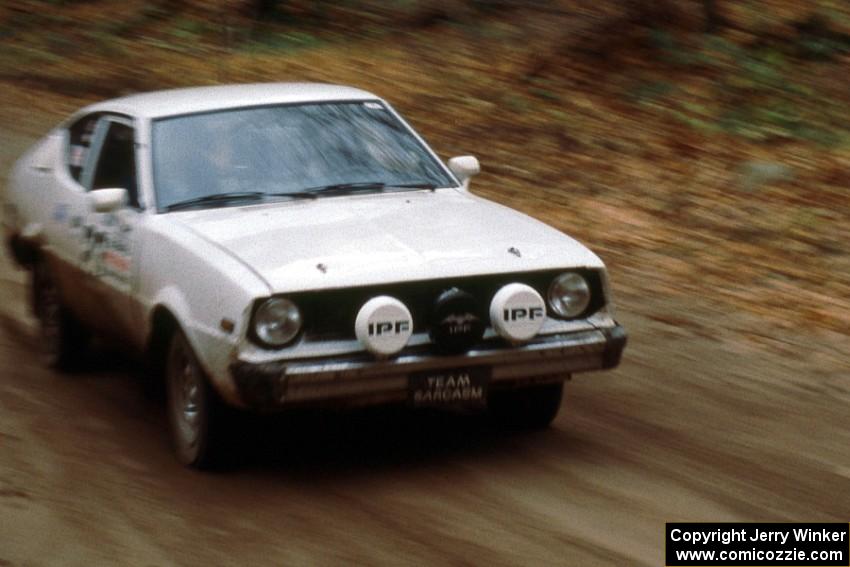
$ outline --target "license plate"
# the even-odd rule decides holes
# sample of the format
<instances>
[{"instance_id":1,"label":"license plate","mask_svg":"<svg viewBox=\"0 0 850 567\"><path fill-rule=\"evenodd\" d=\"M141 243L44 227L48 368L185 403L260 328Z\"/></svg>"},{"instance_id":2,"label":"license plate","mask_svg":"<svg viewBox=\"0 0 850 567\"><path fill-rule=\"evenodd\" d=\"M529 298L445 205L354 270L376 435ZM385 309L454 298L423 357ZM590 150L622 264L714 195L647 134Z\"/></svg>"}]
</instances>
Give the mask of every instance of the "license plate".
<instances>
[{"instance_id":1,"label":"license plate","mask_svg":"<svg viewBox=\"0 0 850 567\"><path fill-rule=\"evenodd\" d=\"M410 403L418 407L445 407L460 406L464 407L485 406L491 371L488 366L453 369L437 370L430 370L413 373L409 376L408 387Z\"/></svg>"}]
</instances>

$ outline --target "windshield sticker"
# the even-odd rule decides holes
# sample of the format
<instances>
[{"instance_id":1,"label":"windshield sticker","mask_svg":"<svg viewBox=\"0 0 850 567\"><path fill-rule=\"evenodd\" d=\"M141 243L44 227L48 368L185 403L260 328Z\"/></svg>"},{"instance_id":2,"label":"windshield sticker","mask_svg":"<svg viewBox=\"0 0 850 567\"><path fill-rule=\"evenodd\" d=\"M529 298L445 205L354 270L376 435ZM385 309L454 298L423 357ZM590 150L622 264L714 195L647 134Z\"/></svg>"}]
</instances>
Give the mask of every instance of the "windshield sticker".
<instances>
[{"instance_id":1,"label":"windshield sticker","mask_svg":"<svg viewBox=\"0 0 850 567\"><path fill-rule=\"evenodd\" d=\"M365 108L373 110L382 110L385 108L380 103L374 102L365 102L364 105Z\"/></svg>"},{"instance_id":2,"label":"windshield sticker","mask_svg":"<svg viewBox=\"0 0 850 567\"><path fill-rule=\"evenodd\" d=\"M86 150L85 146L76 145L72 145L70 155L70 165L73 167L82 167L85 160Z\"/></svg>"}]
</instances>

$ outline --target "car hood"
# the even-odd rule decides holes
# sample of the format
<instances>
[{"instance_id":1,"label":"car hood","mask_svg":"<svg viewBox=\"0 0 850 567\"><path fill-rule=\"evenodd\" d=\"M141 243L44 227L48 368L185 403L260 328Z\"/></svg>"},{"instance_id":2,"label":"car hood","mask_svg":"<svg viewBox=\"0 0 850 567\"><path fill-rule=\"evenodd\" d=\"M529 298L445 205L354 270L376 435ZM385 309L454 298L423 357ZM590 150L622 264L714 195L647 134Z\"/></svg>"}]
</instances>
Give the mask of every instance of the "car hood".
<instances>
[{"instance_id":1,"label":"car hood","mask_svg":"<svg viewBox=\"0 0 850 567\"><path fill-rule=\"evenodd\" d=\"M519 272L571 267L603 267L599 258L578 242L556 230L527 216L487 200L454 190L438 190L360 195L169 213L174 219L239 259L263 278L274 292L290 292L495 273Z\"/></svg>"}]
</instances>

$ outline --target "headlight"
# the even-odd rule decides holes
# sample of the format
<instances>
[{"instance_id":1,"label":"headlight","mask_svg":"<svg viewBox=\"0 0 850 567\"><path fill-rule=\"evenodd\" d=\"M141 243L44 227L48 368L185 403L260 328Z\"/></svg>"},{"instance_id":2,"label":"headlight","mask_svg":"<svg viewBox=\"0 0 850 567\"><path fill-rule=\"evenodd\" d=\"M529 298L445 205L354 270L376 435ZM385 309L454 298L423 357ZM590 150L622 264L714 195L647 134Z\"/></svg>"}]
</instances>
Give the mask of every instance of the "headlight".
<instances>
[{"instance_id":1,"label":"headlight","mask_svg":"<svg viewBox=\"0 0 850 567\"><path fill-rule=\"evenodd\" d=\"M254 332L257 338L265 344L274 347L281 347L295 338L301 329L302 319L300 311L292 301L284 298L273 298L263 302L254 313Z\"/></svg>"},{"instance_id":2,"label":"headlight","mask_svg":"<svg viewBox=\"0 0 850 567\"><path fill-rule=\"evenodd\" d=\"M570 272L559 275L555 278L549 288L548 295L548 303L552 310L559 316L565 318L576 317L585 311L590 301L590 289L586 280L579 273Z\"/></svg>"}]
</instances>

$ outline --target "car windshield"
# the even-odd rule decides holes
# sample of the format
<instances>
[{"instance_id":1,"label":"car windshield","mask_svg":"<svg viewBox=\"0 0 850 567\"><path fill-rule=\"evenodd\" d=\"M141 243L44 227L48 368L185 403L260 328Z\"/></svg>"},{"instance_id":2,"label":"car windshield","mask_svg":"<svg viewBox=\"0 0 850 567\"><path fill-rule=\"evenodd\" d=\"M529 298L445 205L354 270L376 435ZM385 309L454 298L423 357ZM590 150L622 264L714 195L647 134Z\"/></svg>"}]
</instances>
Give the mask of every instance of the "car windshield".
<instances>
[{"instance_id":1,"label":"car windshield","mask_svg":"<svg viewBox=\"0 0 850 567\"><path fill-rule=\"evenodd\" d=\"M382 103L375 101L316 103L239 109L161 119L153 123L152 154L157 203L160 210L174 210L187 206L226 206L246 199L253 201L274 197L315 197L373 190L387 191L417 188L451 187L457 185L416 136Z\"/></svg>"}]
</instances>

